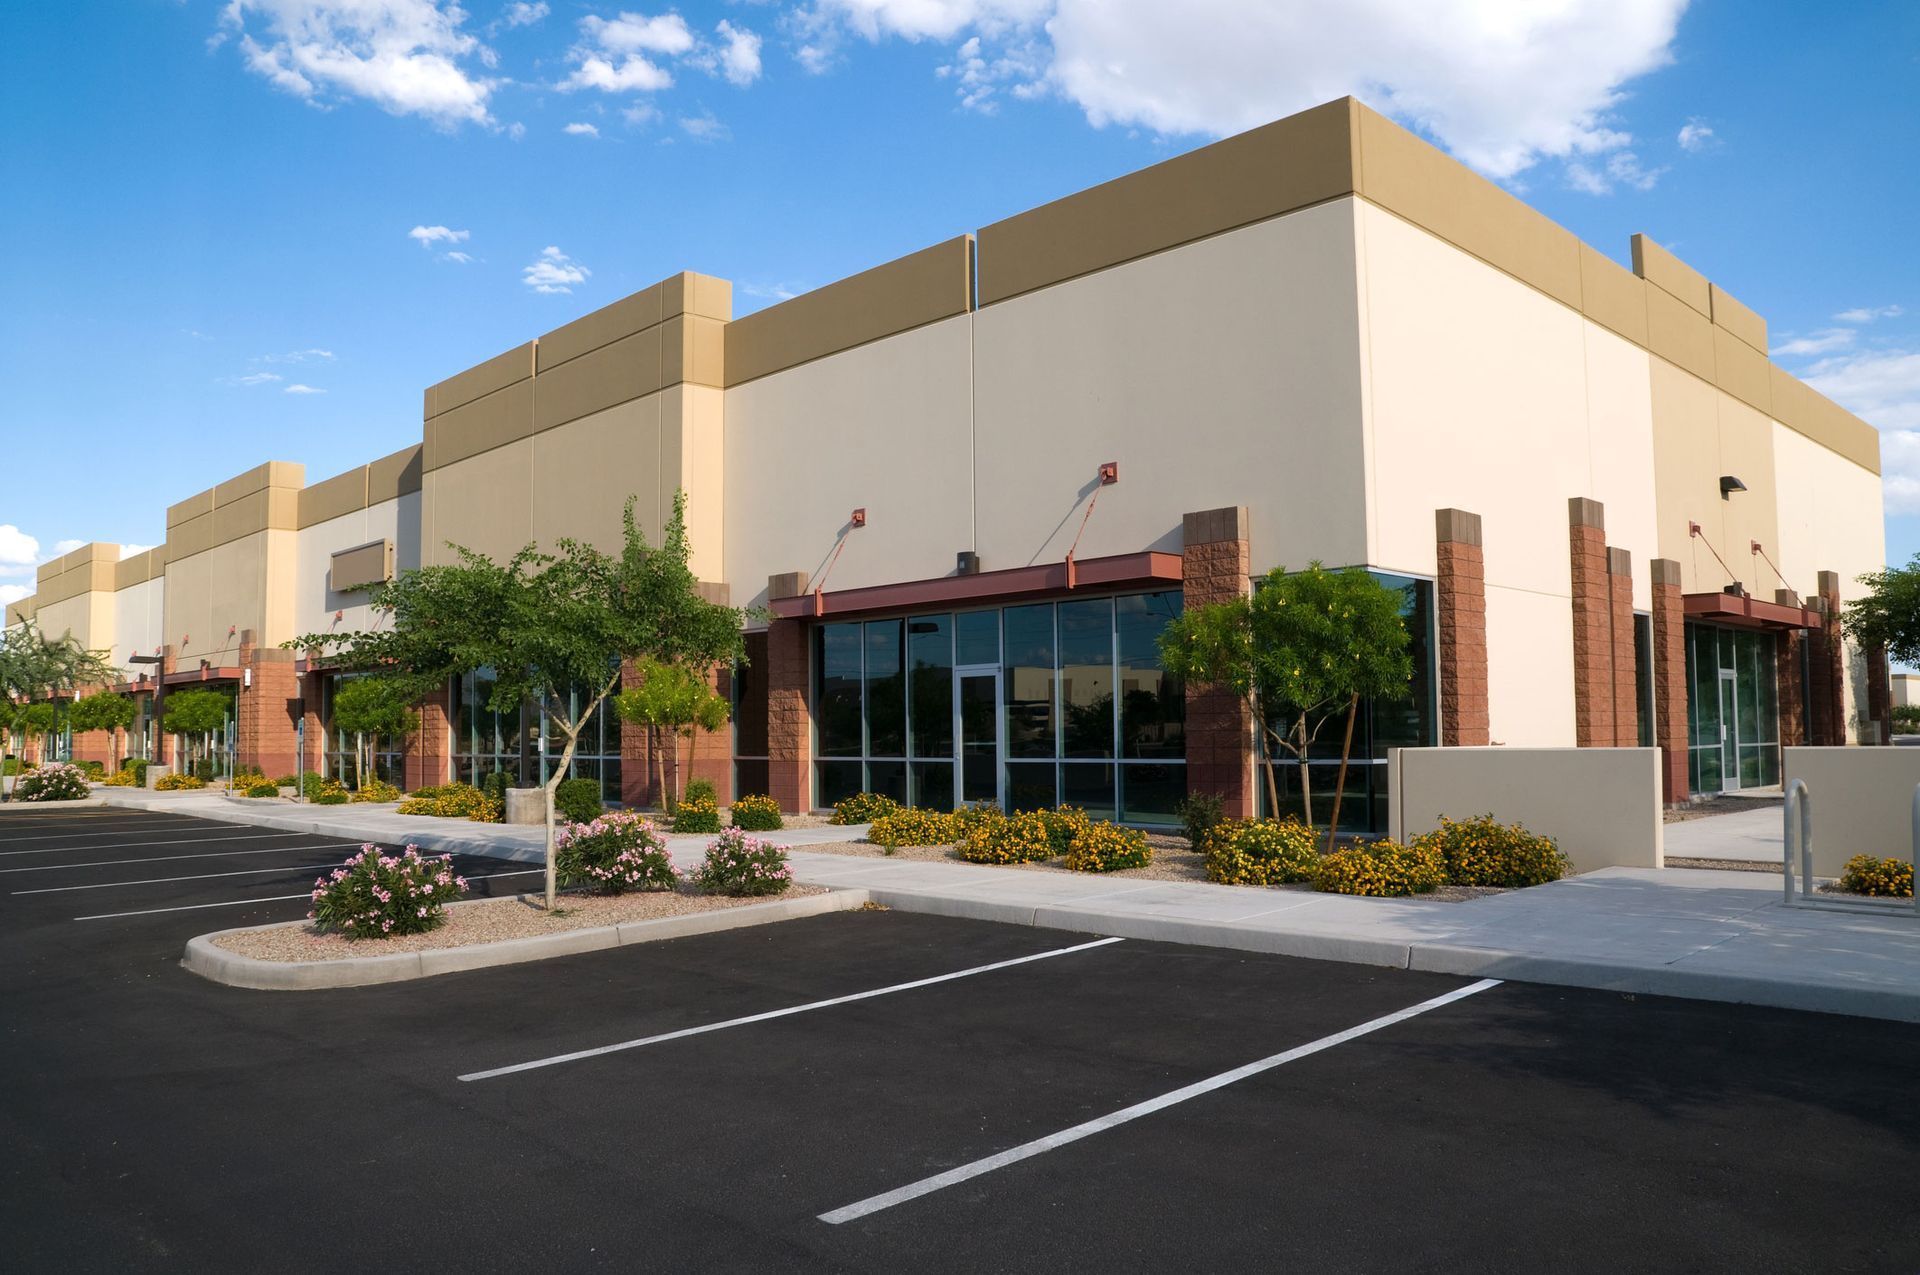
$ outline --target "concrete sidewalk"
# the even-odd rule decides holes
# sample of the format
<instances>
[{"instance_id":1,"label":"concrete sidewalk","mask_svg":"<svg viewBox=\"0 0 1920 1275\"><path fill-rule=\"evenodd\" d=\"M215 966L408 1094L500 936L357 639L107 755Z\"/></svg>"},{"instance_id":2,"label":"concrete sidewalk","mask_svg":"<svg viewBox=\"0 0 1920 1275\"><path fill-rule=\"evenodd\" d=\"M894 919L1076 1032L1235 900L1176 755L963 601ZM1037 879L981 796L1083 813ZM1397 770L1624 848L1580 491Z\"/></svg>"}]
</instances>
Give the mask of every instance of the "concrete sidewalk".
<instances>
[{"instance_id":1,"label":"concrete sidewalk","mask_svg":"<svg viewBox=\"0 0 1920 1275\"><path fill-rule=\"evenodd\" d=\"M1669 857L1756 861L1781 864L1784 852L1784 815L1780 804L1759 805L1754 809L1676 822L1664 827L1664 853Z\"/></svg>"},{"instance_id":2,"label":"concrete sidewalk","mask_svg":"<svg viewBox=\"0 0 1920 1275\"><path fill-rule=\"evenodd\" d=\"M1545 886L1464 902L1361 899L1308 892L1094 877L1034 869L890 860L807 851L806 846L858 837L862 829L826 827L759 834L789 847L797 881L868 890L875 901L905 910L1094 933L1479 976L1810 1010L1920 1022L1920 920L1912 916L1847 914L1785 908L1778 876L1750 872L1611 868ZM396 815L392 806L303 806L198 793L164 794L97 789L109 803L326 835L537 862L542 857L542 830ZM682 867L697 861L709 837L673 836L668 846Z\"/></svg>"}]
</instances>

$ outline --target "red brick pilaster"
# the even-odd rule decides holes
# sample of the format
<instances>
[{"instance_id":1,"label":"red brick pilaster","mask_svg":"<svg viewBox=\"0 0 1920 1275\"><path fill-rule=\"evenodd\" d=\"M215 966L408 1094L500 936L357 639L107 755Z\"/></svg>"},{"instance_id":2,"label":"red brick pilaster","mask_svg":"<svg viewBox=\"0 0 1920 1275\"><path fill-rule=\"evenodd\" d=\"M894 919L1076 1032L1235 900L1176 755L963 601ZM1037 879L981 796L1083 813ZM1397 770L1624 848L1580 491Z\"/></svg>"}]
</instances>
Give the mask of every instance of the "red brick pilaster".
<instances>
[{"instance_id":1,"label":"red brick pilaster","mask_svg":"<svg viewBox=\"0 0 1920 1275\"><path fill-rule=\"evenodd\" d=\"M655 788L647 729L641 725L623 722L621 733L621 802L632 809L654 808L660 806L660 798ZM633 661L628 660L622 663L622 690L635 689L642 680Z\"/></svg>"},{"instance_id":2,"label":"red brick pilaster","mask_svg":"<svg viewBox=\"0 0 1920 1275\"><path fill-rule=\"evenodd\" d=\"M1808 729L1804 671L1805 634L1798 630L1784 630L1776 635L1776 697L1780 743L1784 746L1799 746L1808 743ZM1776 601L1779 605L1800 608L1806 605L1800 596L1789 589L1776 590Z\"/></svg>"},{"instance_id":3,"label":"red brick pilaster","mask_svg":"<svg viewBox=\"0 0 1920 1275\"><path fill-rule=\"evenodd\" d=\"M692 746L688 778L704 778L713 784L720 804L729 805L733 799L732 732L730 724L714 732L697 731ZM716 666L711 672L709 680L714 692L723 697L731 697L732 670L724 666ZM676 764L687 762L689 749L684 737L676 743Z\"/></svg>"},{"instance_id":4,"label":"red brick pilaster","mask_svg":"<svg viewBox=\"0 0 1920 1275\"><path fill-rule=\"evenodd\" d=\"M1188 792L1218 794L1229 817L1251 817L1255 807L1251 715L1235 693L1218 687L1189 685L1186 689L1185 738ZM1185 514L1183 521L1183 606L1188 609L1245 597L1250 587L1249 513L1244 506L1235 506Z\"/></svg>"},{"instance_id":5,"label":"red brick pilaster","mask_svg":"<svg viewBox=\"0 0 1920 1275\"><path fill-rule=\"evenodd\" d=\"M1615 719L1611 601L1603 505L1588 498L1572 498L1569 503L1573 669L1576 710L1576 744L1581 747L1605 747L1615 743Z\"/></svg>"},{"instance_id":6,"label":"red brick pilaster","mask_svg":"<svg viewBox=\"0 0 1920 1275\"><path fill-rule=\"evenodd\" d=\"M403 762L404 785L409 790L448 783L452 743L451 722L448 709L450 691L444 687L437 693L429 696L413 708L417 727L407 734Z\"/></svg>"},{"instance_id":7,"label":"red brick pilaster","mask_svg":"<svg viewBox=\"0 0 1920 1275\"><path fill-rule=\"evenodd\" d=\"M1479 515L1455 509L1436 511L1438 670L1441 720L1441 743L1446 746L1483 746L1490 743L1482 521Z\"/></svg>"},{"instance_id":8,"label":"red brick pilaster","mask_svg":"<svg viewBox=\"0 0 1920 1275\"><path fill-rule=\"evenodd\" d=\"M236 763L242 766L255 766L272 778L298 770L297 729L290 703L301 695L295 655L291 650L260 646L253 630L243 630L240 636L240 660L244 682L238 693Z\"/></svg>"},{"instance_id":9,"label":"red brick pilaster","mask_svg":"<svg viewBox=\"0 0 1920 1275\"><path fill-rule=\"evenodd\" d=\"M1656 745L1662 750L1661 767L1664 799L1669 805L1686 801L1690 795L1689 706L1681 567L1676 560L1656 559L1650 565L1652 601L1652 646Z\"/></svg>"},{"instance_id":10,"label":"red brick pilaster","mask_svg":"<svg viewBox=\"0 0 1920 1275\"><path fill-rule=\"evenodd\" d=\"M1866 649L1864 662L1867 681L1867 714L1875 729L1874 744L1892 745L1892 712L1890 670L1887 653L1884 647L1876 645Z\"/></svg>"},{"instance_id":11,"label":"red brick pilaster","mask_svg":"<svg viewBox=\"0 0 1920 1275\"><path fill-rule=\"evenodd\" d=\"M1637 663L1631 558L1630 551L1610 546L1607 551L1608 560L1611 625L1614 726L1614 745L1620 747L1637 747L1639 743L1639 717Z\"/></svg>"},{"instance_id":12,"label":"red brick pilaster","mask_svg":"<svg viewBox=\"0 0 1920 1275\"><path fill-rule=\"evenodd\" d=\"M811 807L811 725L809 701L808 626L804 620L776 618L769 623L767 660L768 682L768 744L770 793L784 811L803 812Z\"/></svg>"}]
</instances>

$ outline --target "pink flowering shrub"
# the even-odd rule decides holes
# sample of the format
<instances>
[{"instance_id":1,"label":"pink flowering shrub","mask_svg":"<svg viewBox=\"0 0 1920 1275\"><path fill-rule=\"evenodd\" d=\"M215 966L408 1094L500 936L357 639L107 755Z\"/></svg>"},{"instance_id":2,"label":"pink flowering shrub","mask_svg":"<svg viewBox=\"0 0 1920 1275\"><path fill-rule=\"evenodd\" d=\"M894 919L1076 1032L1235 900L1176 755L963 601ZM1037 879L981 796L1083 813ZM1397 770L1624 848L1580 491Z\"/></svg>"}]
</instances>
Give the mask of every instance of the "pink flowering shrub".
<instances>
[{"instance_id":1,"label":"pink flowering shrub","mask_svg":"<svg viewBox=\"0 0 1920 1275\"><path fill-rule=\"evenodd\" d=\"M315 882L309 919L350 938L378 938L431 931L445 922L444 905L466 891L466 880L453 874L450 855L424 859L411 843L400 856L384 855L376 845L364 844L360 853Z\"/></svg>"},{"instance_id":2,"label":"pink flowering shrub","mask_svg":"<svg viewBox=\"0 0 1920 1275\"><path fill-rule=\"evenodd\" d=\"M618 811L605 813L588 822L570 822L555 832L556 872L566 885L585 885L603 894L621 894L630 890L661 891L674 889L681 877L671 861L664 842L649 819L636 813Z\"/></svg>"},{"instance_id":3,"label":"pink flowering shrub","mask_svg":"<svg viewBox=\"0 0 1920 1275\"><path fill-rule=\"evenodd\" d=\"M63 763L50 763L23 775L16 780L14 795L20 801L46 801L82 799L89 795L89 781L87 773L79 766Z\"/></svg>"},{"instance_id":4,"label":"pink flowering shrub","mask_svg":"<svg viewBox=\"0 0 1920 1275\"><path fill-rule=\"evenodd\" d=\"M784 892L793 881L785 848L748 835L738 827L728 827L708 845L704 863L690 878L703 891L734 896L770 895Z\"/></svg>"}]
</instances>

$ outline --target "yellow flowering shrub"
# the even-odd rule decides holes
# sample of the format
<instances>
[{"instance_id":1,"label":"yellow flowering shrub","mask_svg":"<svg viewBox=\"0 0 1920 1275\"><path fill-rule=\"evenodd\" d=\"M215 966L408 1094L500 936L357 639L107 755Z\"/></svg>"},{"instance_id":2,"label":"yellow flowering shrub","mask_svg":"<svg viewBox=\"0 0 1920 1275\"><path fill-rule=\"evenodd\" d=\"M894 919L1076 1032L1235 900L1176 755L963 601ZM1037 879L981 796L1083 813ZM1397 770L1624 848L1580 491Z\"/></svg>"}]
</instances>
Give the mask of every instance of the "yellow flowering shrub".
<instances>
[{"instance_id":1,"label":"yellow flowering shrub","mask_svg":"<svg viewBox=\"0 0 1920 1275\"><path fill-rule=\"evenodd\" d=\"M397 813L404 815L434 816L496 823L504 821L504 805L502 801L464 782L418 789L399 805ZM342 789L337 799L324 804L337 804L348 799ZM322 801L322 797L316 795L315 802Z\"/></svg>"},{"instance_id":2,"label":"yellow flowering shrub","mask_svg":"<svg viewBox=\"0 0 1920 1275\"><path fill-rule=\"evenodd\" d=\"M1049 857L1067 854L1074 838L1092 824L1090 818L1082 808L1064 804L1050 810L1036 811L1046 830L1051 849Z\"/></svg>"},{"instance_id":3,"label":"yellow flowering shrub","mask_svg":"<svg viewBox=\"0 0 1920 1275\"><path fill-rule=\"evenodd\" d=\"M134 771L123 769L107 776L102 782L104 786L136 786Z\"/></svg>"},{"instance_id":4,"label":"yellow flowering shrub","mask_svg":"<svg viewBox=\"0 0 1920 1275\"><path fill-rule=\"evenodd\" d=\"M357 803L368 803L398 801L402 795L399 789L392 784L373 776L365 780L357 791L352 794L350 801Z\"/></svg>"},{"instance_id":5,"label":"yellow flowering shrub","mask_svg":"<svg viewBox=\"0 0 1920 1275\"><path fill-rule=\"evenodd\" d=\"M1520 888L1558 880L1570 869L1569 861L1553 839L1527 831L1521 824L1501 825L1490 814L1463 820L1441 819L1439 828L1415 838L1412 844L1435 850L1444 862L1447 880L1454 885Z\"/></svg>"},{"instance_id":6,"label":"yellow flowering shrub","mask_svg":"<svg viewBox=\"0 0 1920 1275\"><path fill-rule=\"evenodd\" d=\"M1149 866L1152 860L1152 850L1143 832L1103 821L1087 823L1073 838L1064 865L1073 871L1092 872L1109 872Z\"/></svg>"},{"instance_id":7,"label":"yellow flowering shrub","mask_svg":"<svg viewBox=\"0 0 1920 1275\"><path fill-rule=\"evenodd\" d=\"M170 773L159 778L154 786L157 791L195 790L207 787L207 782L196 775L179 773Z\"/></svg>"},{"instance_id":8,"label":"yellow flowering shrub","mask_svg":"<svg viewBox=\"0 0 1920 1275\"><path fill-rule=\"evenodd\" d=\"M954 815L940 811L917 808L906 808L880 816L871 822L867 836L868 842L891 849L903 846L931 846L950 845L960 838L961 832Z\"/></svg>"},{"instance_id":9,"label":"yellow flowering shrub","mask_svg":"<svg viewBox=\"0 0 1920 1275\"><path fill-rule=\"evenodd\" d=\"M1202 849L1207 877L1216 883L1267 886L1309 881L1318 860L1315 832L1290 815L1284 819L1224 820L1214 825L1203 838Z\"/></svg>"},{"instance_id":10,"label":"yellow flowering shrub","mask_svg":"<svg viewBox=\"0 0 1920 1275\"><path fill-rule=\"evenodd\" d=\"M1896 858L1882 858L1863 854L1849 858L1838 883L1841 889L1858 894L1882 897L1913 897L1914 869L1910 863Z\"/></svg>"},{"instance_id":11,"label":"yellow flowering shrub","mask_svg":"<svg viewBox=\"0 0 1920 1275\"><path fill-rule=\"evenodd\" d=\"M1397 897L1429 892L1445 883L1445 866L1439 851L1429 846L1402 845L1389 839L1345 847L1320 857L1311 878L1316 891L1378 897Z\"/></svg>"},{"instance_id":12,"label":"yellow flowering shrub","mask_svg":"<svg viewBox=\"0 0 1920 1275\"><path fill-rule=\"evenodd\" d=\"M733 826L749 831L768 831L781 829L784 823L783 816L777 801L768 794L750 794L737 797L730 805L730 821Z\"/></svg>"},{"instance_id":13,"label":"yellow flowering shrub","mask_svg":"<svg viewBox=\"0 0 1920 1275\"><path fill-rule=\"evenodd\" d=\"M676 833L696 833L701 834L718 833L722 830L717 802L713 796L702 793L689 796L679 803L672 816L671 830Z\"/></svg>"},{"instance_id":14,"label":"yellow flowering shrub","mask_svg":"<svg viewBox=\"0 0 1920 1275\"><path fill-rule=\"evenodd\" d=\"M991 864L1011 864L1044 860L1055 855L1047 812L1025 811L1010 816L983 814L975 817L959 844L958 851L960 857L971 862Z\"/></svg>"},{"instance_id":15,"label":"yellow flowering shrub","mask_svg":"<svg viewBox=\"0 0 1920 1275\"><path fill-rule=\"evenodd\" d=\"M847 796L835 804L829 823L841 826L872 822L876 818L899 811L902 807L894 799L881 793L863 792Z\"/></svg>"}]
</instances>

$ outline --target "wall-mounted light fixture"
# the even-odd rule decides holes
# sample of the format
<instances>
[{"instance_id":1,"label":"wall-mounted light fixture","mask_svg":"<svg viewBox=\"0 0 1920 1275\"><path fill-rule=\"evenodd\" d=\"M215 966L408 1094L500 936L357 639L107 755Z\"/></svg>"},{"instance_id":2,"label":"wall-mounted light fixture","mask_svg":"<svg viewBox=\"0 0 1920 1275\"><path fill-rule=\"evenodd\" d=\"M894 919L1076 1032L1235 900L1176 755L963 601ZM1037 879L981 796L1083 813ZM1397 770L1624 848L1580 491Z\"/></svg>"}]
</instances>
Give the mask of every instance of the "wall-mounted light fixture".
<instances>
[{"instance_id":1,"label":"wall-mounted light fixture","mask_svg":"<svg viewBox=\"0 0 1920 1275\"><path fill-rule=\"evenodd\" d=\"M1723 475L1719 479L1719 488L1723 500L1729 499L1734 492L1743 492L1747 490L1746 486L1737 476Z\"/></svg>"}]
</instances>

